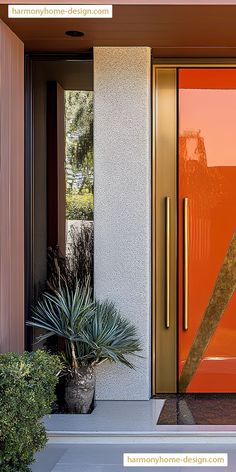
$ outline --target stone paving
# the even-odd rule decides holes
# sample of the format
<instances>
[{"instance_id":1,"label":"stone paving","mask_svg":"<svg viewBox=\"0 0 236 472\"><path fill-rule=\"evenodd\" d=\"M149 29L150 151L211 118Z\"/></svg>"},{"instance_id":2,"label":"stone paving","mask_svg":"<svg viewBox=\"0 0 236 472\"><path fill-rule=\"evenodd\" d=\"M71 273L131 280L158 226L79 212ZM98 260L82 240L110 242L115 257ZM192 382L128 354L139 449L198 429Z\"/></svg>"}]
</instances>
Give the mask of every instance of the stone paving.
<instances>
[{"instance_id":1,"label":"stone paving","mask_svg":"<svg viewBox=\"0 0 236 472\"><path fill-rule=\"evenodd\" d=\"M173 470L173 472L192 472L197 469L202 472L226 470L232 472L236 470L236 445L228 444L219 445L192 445L182 444L177 446L169 444L156 445L152 444L141 444L129 445L125 444L109 445L84 444L70 445L62 445L48 445L45 450L37 455L37 461L32 467L32 472L133 472L148 472L148 470L156 470L166 472ZM221 453L228 453L229 466L227 468L223 467L181 467L123 467L123 452L139 452L143 453L148 452L155 452L164 453L168 452L201 453Z\"/></svg>"}]
</instances>

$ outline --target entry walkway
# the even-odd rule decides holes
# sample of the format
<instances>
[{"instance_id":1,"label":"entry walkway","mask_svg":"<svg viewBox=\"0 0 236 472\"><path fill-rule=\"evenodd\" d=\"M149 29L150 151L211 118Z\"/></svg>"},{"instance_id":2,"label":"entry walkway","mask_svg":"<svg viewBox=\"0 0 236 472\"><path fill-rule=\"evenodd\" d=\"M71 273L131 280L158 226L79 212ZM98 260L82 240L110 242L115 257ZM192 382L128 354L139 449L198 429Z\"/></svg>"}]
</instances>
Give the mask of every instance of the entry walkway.
<instances>
[{"instance_id":1,"label":"entry walkway","mask_svg":"<svg viewBox=\"0 0 236 472\"><path fill-rule=\"evenodd\" d=\"M196 424L188 422L190 417L193 421L193 414L190 416L190 405L185 404L181 399L181 419L186 418L186 424L176 422L172 424L163 421L165 416L169 420L171 420L165 409L170 413L168 402L163 399L154 399L147 401L98 401L95 410L89 415L54 414L44 419L50 444L99 443L143 443L157 442L160 444L168 440L175 443L188 442L192 443L196 442L205 444L207 438L208 443L213 443L222 441L227 437L227 441L236 444L236 419L234 424L212 424L208 424L206 415L205 414L206 424ZM208 401L209 418L212 418L213 411L216 406L213 401L211 405ZM228 416L232 410L232 403L228 405ZM197 405L201 414L201 405ZM174 418L174 410L172 413Z\"/></svg>"},{"instance_id":2,"label":"entry walkway","mask_svg":"<svg viewBox=\"0 0 236 472\"><path fill-rule=\"evenodd\" d=\"M217 445L191 445L183 443L176 448L176 445L166 444L158 445L160 444L141 444L93 445L84 444L70 445L50 445L41 453L37 457L37 462L32 468L32 472L133 472L147 472L153 470L167 472L171 470L174 472L192 472L198 470L202 472L219 471L235 472L236 468L236 445L229 445L225 444ZM171 453L169 452L178 453L228 453L228 467L185 467L181 468L177 467L123 467L123 452L132 453L136 452L143 453Z\"/></svg>"},{"instance_id":3,"label":"entry walkway","mask_svg":"<svg viewBox=\"0 0 236 472\"><path fill-rule=\"evenodd\" d=\"M229 453L229 465L227 469L227 472L236 471L236 424L223 425L203 424L163 424L166 404L165 399L159 399L147 401L98 401L94 411L89 415L52 415L44 419L49 441L46 449L36 456L37 461L32 467L32 472L129 472L133 471L146 472L151 468L139 467L123 467L123 453L130 452L175 453L179 452L190 453ZM163 471L184 472L196 470L190 467L157 467L153 470ZM200 467L201 472L212 470L223 470L218 467Z\"/></svg>"},{"instance_id":4,"label":"entry walkway","mask_svg":"<svg viewBox=\"0 0 236 472\"><path fill-rule=\"evenodd\" d=\"M59 414L55 414L45 418L44 422L48 433L50 443L65 442L97 442L98 440L107 442L111 439L113 443L117 437L117 439L129 436L133 437L143 435L152 435L157 429L157 422L165 402L163 399L145 401L98 401L94 410L91 414L87 415Z\"/></svg>"}]
</instances>

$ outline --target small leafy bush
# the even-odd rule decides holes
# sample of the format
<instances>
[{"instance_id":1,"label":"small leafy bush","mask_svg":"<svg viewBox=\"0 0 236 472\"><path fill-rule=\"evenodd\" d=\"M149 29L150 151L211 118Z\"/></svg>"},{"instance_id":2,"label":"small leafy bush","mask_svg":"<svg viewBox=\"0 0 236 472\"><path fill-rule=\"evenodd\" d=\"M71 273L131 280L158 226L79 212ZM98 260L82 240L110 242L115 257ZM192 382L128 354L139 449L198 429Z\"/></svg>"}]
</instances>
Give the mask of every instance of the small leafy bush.
<instances>
[{"instance_id":1,"label":"small leafy bush","mask_svg":"<svg viewBox=\"0 0 236 472\"><path fill-rule=\"evenodd\" d=\"M45 429L40 420L44 415L51 413L51 405L54 399L54 394L61 365L57 356L50 355L40 349L33 353L24 353L20 355L13 353L0 354L0 468L1 472L29 472L29 465L34 461L33 457L36 452L44 447L47 441Z\"/></svg>"},{"instance_id":2,"label":"small leafy bush","mask_svg":"<svg viewBox=\"0 0 236 472\"><path fill-rule=\"evenodd\" d=\"M80 194L75 192L66 194L66 219L71 220L86 220L93 221L93 195L90 193Z\"/></svg>"}]
</instances>

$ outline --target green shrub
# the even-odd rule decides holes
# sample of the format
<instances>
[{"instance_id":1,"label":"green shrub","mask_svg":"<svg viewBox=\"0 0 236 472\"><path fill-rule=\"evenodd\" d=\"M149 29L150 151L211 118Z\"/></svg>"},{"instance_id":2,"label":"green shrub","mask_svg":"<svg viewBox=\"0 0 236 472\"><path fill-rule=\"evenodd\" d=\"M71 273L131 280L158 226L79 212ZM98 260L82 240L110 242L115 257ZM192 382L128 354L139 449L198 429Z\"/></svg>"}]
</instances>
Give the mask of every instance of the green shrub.
<instances>
[{"instance_id":1,"label":"green shrub","mask_svg":"<svg viewBox=\"0 0 236 472\"><path fill-rule=\"evenodd\" d=\"M93 220L93 195L90 193L81 194L75 193L68 193L66 196L66 219L71 220Z\"/></svg>"},{"instance_id":2,"label":"green shrub","mask_svg":"<svg viewBox=\"0 0 236 472\"><path fill-rule=\"evenodd\" d=\"M33 462L34 453L44 447L46 443L46 434L45 429L40 420L43 415L51 413L51 405L54 399L54 392L58 377L57 375L61 367L58 357L48 354L40 349L33 353L26 352L21 355L13 353L8 353L0 355L0 468L1 472L25 472L30 470L28 466Z\"/></svg>"}]
</instances>

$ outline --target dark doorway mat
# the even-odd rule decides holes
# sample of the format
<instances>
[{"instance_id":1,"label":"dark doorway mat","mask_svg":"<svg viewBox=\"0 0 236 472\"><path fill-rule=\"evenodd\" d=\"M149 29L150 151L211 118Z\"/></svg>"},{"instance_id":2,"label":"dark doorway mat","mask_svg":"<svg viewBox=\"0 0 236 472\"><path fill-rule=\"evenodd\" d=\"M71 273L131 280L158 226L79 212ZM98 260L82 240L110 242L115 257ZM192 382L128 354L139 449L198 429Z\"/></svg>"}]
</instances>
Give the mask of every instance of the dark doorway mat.
<instances>
[{"instance_id":1,"label":"dark doorway mat","mask_svg":"<svg viewBox=\"0 0 236 472\"><path fill-rule=\"evenodd\" d=\"M153 398L165 399L165 402L157 422L158 425L236 425L236 394L168 394L166 395L157 395Z\"/></svg>"}]
</instances>

